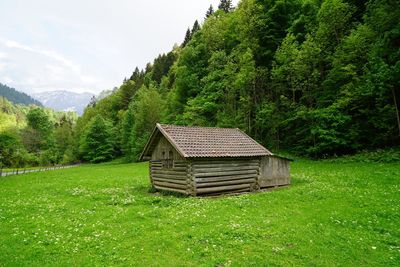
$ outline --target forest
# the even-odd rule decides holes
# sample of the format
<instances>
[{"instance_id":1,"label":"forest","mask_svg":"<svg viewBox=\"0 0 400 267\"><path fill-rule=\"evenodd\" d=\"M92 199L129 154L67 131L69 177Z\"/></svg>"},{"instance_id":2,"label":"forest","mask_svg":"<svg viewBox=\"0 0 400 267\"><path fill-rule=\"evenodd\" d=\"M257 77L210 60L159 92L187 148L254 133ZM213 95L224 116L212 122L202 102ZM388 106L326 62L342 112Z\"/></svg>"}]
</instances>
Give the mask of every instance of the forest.
<instances>
[{"instance_id":1,"label":"forest","mask_svg":"<svg viewBox=\"0 0 400 267\"><path fill-rule=\"evenodd\" d=\"M15 90L15 89L1 83L0 84L0 96L2 96L6 98L10 101L16 104L30 105L32 104L38 106L42 106L42 104L38 101L34 99L30 96L22 92Z\"/></svg>"},{"instance_id":2,"label":"forest","mask_svg":"<svg viewBox=\"0 0 400 267\"><path fill-rule=\"evenodd\" d=\"M75 112L57 112L40 106L32 105L28 106L19 104L13 104L4 97L0 97L0 169L6 167L19 168L29 166L48 166L58 164L66 164L78 162L74 129L77 120L77 116Z\"/></svg>"},{"instance_id":3,"label":"forest","mask_svg":"<svg viewBox=\"0 0 400 267\"><path fill-rule=\"evenodd\" d=\"M54 162L70 162L78 160L89 162L103 162L122 156L128 161L136 161L156 122L172 124L220 127L238 127L273 151L286 151L293 154L315 158L323 158L355 153L360 151L398 147L400 143L400 2L393 0L241 0L237 7L233 7L230 0L221 0L217 8L212 6L205 12L204 22L195 21L188 29L181 44L175 45L170 52L161 54L143 69L136 68L110 96L91 102L82 116L76 120L64 115L57 119L42 119L43 108L31 109L26 116L27 125L17 136L21 139L27 131L37 131L38 135L34 146L24 145L34 155L58 151ZM68 132L68 144L59 144L56 135L64 130ZM33 120L41 120L40 129L35 129Z\"/></svg>"}]
</instances>

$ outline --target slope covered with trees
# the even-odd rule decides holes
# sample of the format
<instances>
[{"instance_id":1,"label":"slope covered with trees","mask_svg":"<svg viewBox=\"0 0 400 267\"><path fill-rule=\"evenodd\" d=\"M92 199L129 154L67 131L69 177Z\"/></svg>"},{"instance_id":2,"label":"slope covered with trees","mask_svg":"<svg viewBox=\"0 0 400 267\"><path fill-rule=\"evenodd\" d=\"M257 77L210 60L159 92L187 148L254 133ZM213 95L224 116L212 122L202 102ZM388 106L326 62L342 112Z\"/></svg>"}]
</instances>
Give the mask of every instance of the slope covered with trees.
<instances>
[{"instance_id":1,"label":"slope covered with trees","mask_svg":"<svg viewBox=\"0 0 400 267\"><path fill-rule=\"evenodd\" d=\"M285 149L294 153L316 157L353 153L361 150L398 146L400 138L399 102L400 52L400 2L391 0L382 1L332 0L288 0L284 1L262 0L242 0L236 8L232 7L231 1L222 0L217 9L211 8L205 12L205 21L201 26L197 21L188 29L182 44L167 54L161 55L143 70L136 68L132 75L111 95L90 105L78 122L76 131L80 139L81 155L89 161L97 157L86 154L88 132L96 121L104 121L104 129L113 133L101 136L106 139L107 149L113 157L123 155L132 160L136 159L156 122L192 125L227 127L239 127L266 146L275 150Z\"/></svg>"},{"instance_id":2,"label":"slope covered with trees","mask_svg":"<svg viewBox=\"0 0 400 267\"><path fill-rule=\"evenodd\" d=\"M76 113L68 112L55 112L52 110L33 105L28 106L22 105L15 105L3 97L0 97L0 168L7 167L19 167L40 165L45 166L55 164L61 164L74 163L77 159L77 151L75 141L76 138L74 130L77 118Z\"/></svg>"},{"instance_id":3,"label":"slope covered with trees","mask_svg":"<svg viewBox=\"0 0 400 267\"><path fill-rule=\"evenodd\" d=\"M38 106L42 106L42 104L38 101L34 99L30 96L22 92L15 90L15 89L1 83L0 84L0 96L7 98L7 99L15 104L19 104L28 105L33 104Z\"/></svg>"}]
</instances>

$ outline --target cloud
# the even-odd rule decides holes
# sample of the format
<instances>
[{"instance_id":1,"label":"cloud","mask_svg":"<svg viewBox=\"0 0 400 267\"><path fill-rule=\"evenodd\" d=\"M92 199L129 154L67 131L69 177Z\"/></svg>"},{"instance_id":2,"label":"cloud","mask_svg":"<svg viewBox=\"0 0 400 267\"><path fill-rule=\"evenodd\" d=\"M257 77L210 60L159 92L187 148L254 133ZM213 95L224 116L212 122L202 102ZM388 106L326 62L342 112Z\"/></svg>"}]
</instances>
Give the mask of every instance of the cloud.
<instances>
[{"instance_id":1,"label":"cloud","mask_svg":"<svg viewBox=\"0 0 400 267\"><path fill-rule=\"evenodd\" d=\"M6 68L10 65L6 62L2 60L7 59L7 55L4 53L0 52L0 72L6 69Z\"/></svg>"},{"instance_id":2,"label":"cloud","mask_svg":"<svg viewBox=\"0 0 400 267\"><path fill-rule=\"evenodd\" d=\"M168 1L152 0L143 1L121 0L117 1L79 0L58 1L50 0L27 1L1 0L0 16L0 82L6 82L1 77L8 77L14 82L9 85L28 93L54 90L85 91L97 92L119 86L125 77L129 77L136 66L143 68L161 53L169 52L175 43L182 43L187 27L191 27L195 19L202 20L210 4L216 7L220 0L172 0ZM178 11L179 15L173 16ZM148 19L151 12L152 18Z\"/></svg>"},{"instance_id":3,"label":"cloud","mask_svg":"<svg viewBox=\"0 0 400 267\"><path fill-rule=\"evenodd\" d=\"M8 40L4 42L5 46L12 48L19 49L43 55L55 60L61 63L75 72L79 73L80 71L80 67L79 65L74 63L63 56L53 51L49 50L47 50L35 49L31 47L12 40Z\"/></svg>"},{"instance_id":4,"label":"cloud","mask_svg":"<svg viewBox=\"0 0 400 267\"><path fill-rule=\"evenodd\" d=\"M8 65L7 63L1 62L0 63L0 71L2 71L6 69Z\"/></svg>"},{"instance_id":5,"label":"cloud","mask_svg":"<svg viewBox=\"0 0 400 267\"><path fill-rule=\"evenodd\" d=\"M0 78L0 82L7 84L11 84L15 81L11 78L6 76L1 76Z\"/></svg>"},{"instance_id":6,"label":"cloud","mask_svg":"<svg viewBox=\"0 0 400 267\"><path fill-rule=\"evenodd\" d=\"M34 47L12 40L0 41L0 81L19 90L25 91L27 93L56 90L67 90L77 92L89 91L90 92L97 91L104 88L104 82L101 78L92 75L83 70L80 66L65 56L52 50ZM7 60L2 60L3 57Z\"/></svg>"}]
</instances>

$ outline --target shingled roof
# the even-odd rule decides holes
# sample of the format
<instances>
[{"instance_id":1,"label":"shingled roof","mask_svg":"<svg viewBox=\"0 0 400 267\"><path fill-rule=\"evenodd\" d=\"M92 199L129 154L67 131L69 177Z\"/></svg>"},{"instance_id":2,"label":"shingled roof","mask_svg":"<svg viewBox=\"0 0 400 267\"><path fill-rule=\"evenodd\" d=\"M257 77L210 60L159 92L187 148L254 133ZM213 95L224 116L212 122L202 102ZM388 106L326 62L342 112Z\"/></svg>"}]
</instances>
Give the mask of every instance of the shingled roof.
<instances>
[{"instance_id":1,"label":"shingled roof","mask_svg":"<svg viewBox=\"0 0 400 267\"><path fill-rule=\"evenodd\" d=\"M141 160L149 158L159 139L162 135L166 138L184 158L211 157L248 157L273 155L270 151L265 148L239 129L237 128L194 127L156 124L156 126L140 157Z\"/></svg>"}]
</instances>

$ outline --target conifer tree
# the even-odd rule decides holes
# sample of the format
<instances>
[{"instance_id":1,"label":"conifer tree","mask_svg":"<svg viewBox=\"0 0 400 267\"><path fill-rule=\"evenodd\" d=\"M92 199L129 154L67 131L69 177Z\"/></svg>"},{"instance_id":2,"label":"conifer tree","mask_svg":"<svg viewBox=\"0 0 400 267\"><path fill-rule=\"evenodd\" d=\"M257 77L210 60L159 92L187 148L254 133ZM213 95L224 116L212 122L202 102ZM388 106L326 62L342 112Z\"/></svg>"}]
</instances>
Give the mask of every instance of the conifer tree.
<instances>
[{"instance_id":1,"label":"conifer tree","mask_svg":"<svg viewBox=\"0 0 400 267\"><path fill-rule=\"evenodd\" d=\"M84 157L84 159L94 163L106 161L112 159L114 156L114 143L115 143L113 135L112 126L108 121L103 119L99 114L92 119L87 127L86 131L81 140L81 152Z\"/></svg>"},{"instance_id":2,"label":"conifer tree","mask_svg":"<svg viewBox=\"0 0 400 267\"><path fill-rule=\"evenodd\" d=\"M191 32L189 28L188 28L186 32L184 40L182 44L182 47L185 47L188 42L190 41L191 37Z\"/></svg>"},{"instance_id":3,"label":"conifer tree","mask_svg":"<svg viewBox=\"0 0 400 267\"><path fill-rule=\"evenodd\" d=\"M230 0L221 0L219 5L218 8L218 9L223 11L227 13L233 11L232 1Z\"/></svg>"},{"instance_id":4,"label":"conifer tree","mask_svg":"<svg viewBox=\"0 0 400 267\"><path fill-rule=\"evenodd\" d=\"M206 18L210 17L213 13L214 15L214 9L212 5L211 4L207 11L205 17Z\"/></svg>"},{"instance_id":5,"label":"conifer tree","mask_svg":"<svg viewBox=\"0 0 400 267\"><path fill-rule=\"evenodd\" d=\"M200 25L197 20L196 20L193 25L191 33L191 37L189 38L192 38L197 31L200 30Z\"/></svg>"}]
</instances>

